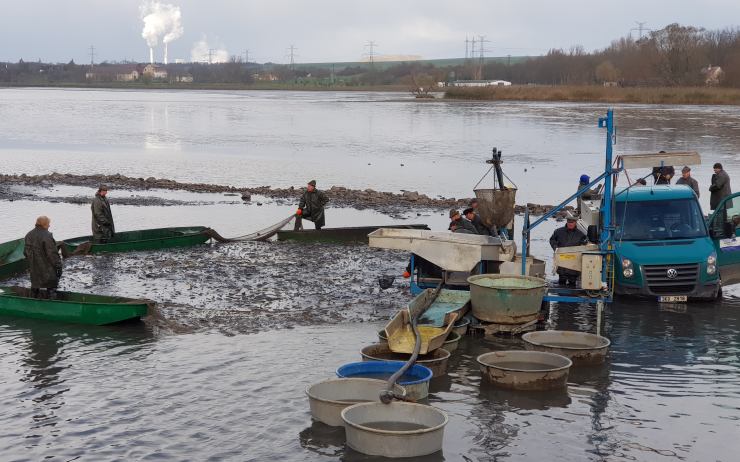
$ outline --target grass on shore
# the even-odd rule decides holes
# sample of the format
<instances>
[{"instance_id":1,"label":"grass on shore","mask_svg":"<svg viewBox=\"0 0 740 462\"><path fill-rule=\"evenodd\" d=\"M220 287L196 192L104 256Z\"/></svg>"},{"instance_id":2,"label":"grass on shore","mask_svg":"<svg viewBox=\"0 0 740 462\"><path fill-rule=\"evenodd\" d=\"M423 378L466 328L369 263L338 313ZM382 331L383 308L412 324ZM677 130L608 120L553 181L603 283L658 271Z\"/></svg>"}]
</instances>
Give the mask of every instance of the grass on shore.
<instances>
[{"instance_id":1,"label":"grass on shore","mask_svg":"<svg viewBox=\"0 0 740 462\"><path fill-rule=\"evenodd\" d=\"M511 86L509 87L458 87L448 88L444 98L466 100L545 101L592 102L617 103L716 105L740 105L740 89L709 87L614 87L592 86Z\"/></svg>"}]
</instances>

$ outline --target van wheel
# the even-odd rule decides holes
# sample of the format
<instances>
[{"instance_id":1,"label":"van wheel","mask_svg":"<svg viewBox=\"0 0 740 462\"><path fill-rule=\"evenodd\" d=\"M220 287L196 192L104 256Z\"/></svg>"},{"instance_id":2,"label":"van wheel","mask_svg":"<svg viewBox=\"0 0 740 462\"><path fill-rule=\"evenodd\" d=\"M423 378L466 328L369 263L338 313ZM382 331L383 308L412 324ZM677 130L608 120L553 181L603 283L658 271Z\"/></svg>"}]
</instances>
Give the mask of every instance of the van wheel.
<instances>
[{"instance_id":1,"label":"van wheel","mask_svg":"<svg viewBox=\"0 0 740 462\"><path fill-rule=\"evenodd\" d=\"M721 300L723 297L723 291L722 286L720 281L719 285L715 299L716 300Z\"/></svg>"}]
</instances>

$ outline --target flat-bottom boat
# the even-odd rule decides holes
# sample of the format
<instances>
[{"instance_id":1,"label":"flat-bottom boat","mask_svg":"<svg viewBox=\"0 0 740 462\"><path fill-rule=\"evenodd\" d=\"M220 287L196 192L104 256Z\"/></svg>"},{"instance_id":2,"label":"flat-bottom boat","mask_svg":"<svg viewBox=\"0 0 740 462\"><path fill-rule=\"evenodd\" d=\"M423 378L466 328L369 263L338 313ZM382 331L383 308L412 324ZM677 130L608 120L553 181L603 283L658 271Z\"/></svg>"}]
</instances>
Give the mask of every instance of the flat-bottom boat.
<instances>
[{"instance_id":1,"label":"flat-bottom boat","mask_svg":"<svg viewBox=\"0 0 740 462\"><path fill-rule=\"evenodd\" d=\"M367 244L369 241L368 235L382 228L403 229L430 230L426 224L411 224L409 225L397 225L375 226L328 228L324 228L320 230L311 229L295 230L282 230L278 231L277 236L278 241L320 242L333 243L363 243Z\"/></svg>"},{"instance_id":2,"label":"flat-bottom boat","mask_svg":"<svg viewBox=\"0 0 740 462\"><path fill-rule=\"evenodd\" d=\"M28 267L27 261L24 255L24 249L25 239L18 239L16 240L4 243L0 243L0 280L9 278L25 271Z\"/></svg>"},{"instance_id":3,"label":"flat-bottom boat","mask_svg":"<svg viewBox=\"0 0 740 462\"><path fill-rule=\"evenodd\" d=\"M94 243L92 235L65 240L62 243L66 254L89 253L105 253L150 250L155 250L178 247L188 247L203 244L213 236L208 227L196 226L198 227L176 227L119 232L115 234L113 239L105 243Z\"/></svg>"},{"instance_id":4,"label":"flat-bottom boat","mask_svg":"<svg viewBox=\"0 0 740 462\"><path fill-rule=\"evenodd\" d=\"M41 298L33 298L31 289L22 287L0 287L0 315L40 319L53 321L99 325L111 324L140 318L147 315L149 306L153 305L153 301L118 297L58 291L55 299Z\"/></svg>"}]
</instances>

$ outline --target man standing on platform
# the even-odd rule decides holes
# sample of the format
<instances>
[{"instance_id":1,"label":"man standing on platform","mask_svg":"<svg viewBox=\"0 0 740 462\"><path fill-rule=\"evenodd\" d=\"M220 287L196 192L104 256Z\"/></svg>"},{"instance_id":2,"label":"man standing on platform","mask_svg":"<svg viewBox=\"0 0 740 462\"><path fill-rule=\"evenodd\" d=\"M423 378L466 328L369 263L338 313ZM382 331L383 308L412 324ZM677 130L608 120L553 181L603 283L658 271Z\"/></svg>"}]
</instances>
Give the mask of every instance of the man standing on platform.
<instances>
[{"instance_id":1,"label":"man standing on platform","mask_svg":"<svg viewBox=\"0 0 740 462\"><path fill-rule=\"evenodd\" d=\"M53 235L48 231L50 224L50 219L45 216L39 216L36 221L35 228L25 235L24 250L24 255L29 264L32 294L37 299L40 295L41 288L45 290L47 298L56 300L56 293L63 266Z\"/></svg>"},{"instance_id":2,"label":"man standing on platform","mask_svg":"<svg viewBox=\"0 0 740 462\"><path fill-rule=\"evenodd\" d=\"M296 213L298 217L314 222L315 230L320 230L325 224L325 206L329 201L325 193L316 189L316 180L312 180L307 184L307 188L301 197L298 209Z\"/></svg>"},{"instance_id":3,"label":"man standing on platform","mask_svg":"<svg viewBox=\"0 0 740 462\"><path fill-rule=\"evenodd\" d=\"M110 206L107 198L108 188L104 185L100 185L98 190L93 200L91 208L92 212L92 230L94 243L106 243L113 239L115 233L115 229Z\"/></svg>"}]
</instances>

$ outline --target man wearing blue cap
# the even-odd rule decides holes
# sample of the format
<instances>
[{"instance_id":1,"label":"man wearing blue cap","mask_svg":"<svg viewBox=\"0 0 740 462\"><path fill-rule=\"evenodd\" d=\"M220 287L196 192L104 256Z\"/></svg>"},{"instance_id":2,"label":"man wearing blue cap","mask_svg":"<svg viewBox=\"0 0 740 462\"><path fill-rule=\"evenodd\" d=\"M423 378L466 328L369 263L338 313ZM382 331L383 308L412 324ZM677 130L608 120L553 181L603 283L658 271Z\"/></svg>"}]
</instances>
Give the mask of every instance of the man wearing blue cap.
<instances>
[{"instance_id":1,"label":"man wearing blue cap","mask_svg":"<svg viewBox=\"0 0 740 462\"><path fill-rule=\"evenodd\" d=\"M587 189L582 195L577 198L577 212L580 217L582 205L582 199L589 200L598 197L598 195L595 190ZM586 187L591 182L589 176L583 173L580 177L579 182L578 191Z\"/></svg>"}]
</instances>

